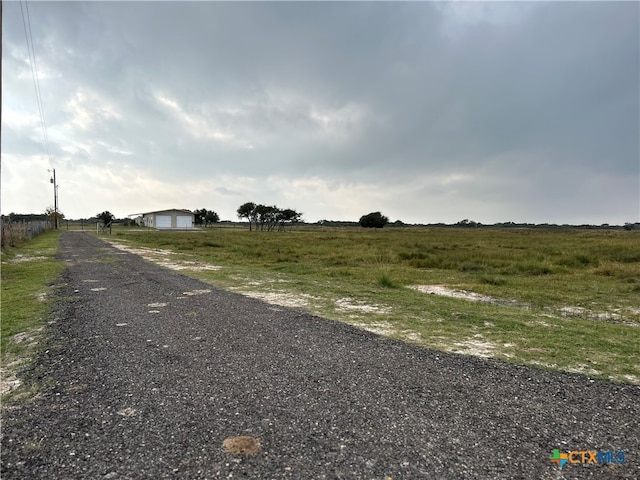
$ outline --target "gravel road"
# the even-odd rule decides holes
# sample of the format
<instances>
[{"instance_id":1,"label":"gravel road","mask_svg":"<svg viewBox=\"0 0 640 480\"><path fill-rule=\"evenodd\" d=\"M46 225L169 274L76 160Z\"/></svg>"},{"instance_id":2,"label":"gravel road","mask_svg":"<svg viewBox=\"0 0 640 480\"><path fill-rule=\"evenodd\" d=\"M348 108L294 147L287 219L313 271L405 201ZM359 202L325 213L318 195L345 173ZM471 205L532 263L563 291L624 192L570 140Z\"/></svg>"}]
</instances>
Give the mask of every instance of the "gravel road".
<instances>
[{"instance_id":1,"label":"gravel road","mask_svg":"<svg viewBox=\"0 0 640 480\"><path fill-rule=\"evenodd\" d=\"M640 387L619 385L572 374L552 373L492 360L437 352L391 340L350 326L227 292L155 265L82 232L62 232L61 255L69 264L58 284L59 300L47 330L48 346L21 375L25 384L36 382L43 385L35 400L3 406L2 479L196 479L239 478L262 479L489 479L640 478ZM624 451L624 464L567 464L561 469L549 460L553 451ZM227 453L223 448L224 439L240 435L259 439L260 451L252 456Z\"/></svg>"}]
</instances>

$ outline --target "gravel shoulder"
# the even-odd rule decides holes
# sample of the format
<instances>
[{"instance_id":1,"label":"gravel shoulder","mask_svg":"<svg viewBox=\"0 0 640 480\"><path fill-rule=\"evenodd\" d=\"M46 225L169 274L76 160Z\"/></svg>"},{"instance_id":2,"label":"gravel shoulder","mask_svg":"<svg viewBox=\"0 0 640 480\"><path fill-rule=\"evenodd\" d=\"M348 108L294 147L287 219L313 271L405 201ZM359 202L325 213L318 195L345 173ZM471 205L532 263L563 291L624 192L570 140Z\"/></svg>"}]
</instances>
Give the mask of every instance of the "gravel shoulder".
<instances>
[{"instance_id":1,"label":"gravel shoulder","mask_svg":"<svg viewBox=\"0 0 640 480\"><path fill-rule=\"evenodd\" d=\"M56 310L46 332L48 347L20 374L25 385L40 384L39 394L33 399L3 405L1 479L211 479L221 478L282 479L475 479L640 478L640 387L590 379L586 376L542 371L487 359L438 352L403 343L346 325L225 291L155 265L82 232L62 232L61 255L69 264L59 282ZM624 451L625 463L617 465L565 465L561 470L548 459L555 448L561 451L580 450ZM251 456L225 452L223 441L237 435L259 438L260 450Z\"/></svg>"}]
</instances>

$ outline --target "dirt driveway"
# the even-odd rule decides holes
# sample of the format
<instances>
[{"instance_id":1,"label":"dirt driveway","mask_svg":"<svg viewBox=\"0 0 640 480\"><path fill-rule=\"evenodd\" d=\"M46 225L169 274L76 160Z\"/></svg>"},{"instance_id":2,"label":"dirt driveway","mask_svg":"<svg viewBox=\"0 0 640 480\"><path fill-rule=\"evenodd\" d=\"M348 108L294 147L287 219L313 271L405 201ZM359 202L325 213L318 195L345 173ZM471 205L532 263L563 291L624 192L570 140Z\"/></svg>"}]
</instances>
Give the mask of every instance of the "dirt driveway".
<instances>
[{"instance_id":1,"label":"dirt driveway","mask_svg":"<svg viewBox=\"0 0 640 480\"><path fill-rule=\"evenodd\" d=\"M441 353L387 339L353 327L220 290L117 249L83 232L62 232L60 251L69 264L61 279L55 315L47 329L48 347L22 375L24 383L40 382L40 394L30 402L7 405L3 408L2 479L210 479L225 478L276 479L475 479L640 478L640 387L618 385L573 374L552 373L481 358ZM592 464L566 463L561 469L549 459L556 448L558 456L571 451L600 451L603 459L620 460L617 452L623 452L625 463ZM250 438L227 440L240 435Z\"/></svg>"}]
</instances>

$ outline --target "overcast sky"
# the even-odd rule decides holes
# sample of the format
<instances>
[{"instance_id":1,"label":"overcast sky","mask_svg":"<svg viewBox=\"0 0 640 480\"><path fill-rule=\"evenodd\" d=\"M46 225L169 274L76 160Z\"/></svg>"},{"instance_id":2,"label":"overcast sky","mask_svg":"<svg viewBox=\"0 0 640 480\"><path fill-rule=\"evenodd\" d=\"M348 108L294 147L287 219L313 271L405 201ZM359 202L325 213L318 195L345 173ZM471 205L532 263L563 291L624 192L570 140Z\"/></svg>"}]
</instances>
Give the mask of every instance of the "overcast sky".
<instances>
[{"instance_id":1,"label":"overcast sky","mask_svg":"<svg viewBox=\"0 0 640 480\"><path fill-rule=\"evenodd\" d=\"M2 213L41 213L54 202L48 169L55 168L59 185L59 207L67 218L89 217L107 209L120 218L134 213L173 208L216 210L223 219L236 219L236 208L247 201L296 209L310 223L321 219L354 220L374 210L409 223L456 222L466 218L484 223L503 222L621 224L640 220L640 2L367 3L69 2L28 3L28 10L50 152L45 149L23 21L24 3L3 2L2 115Z\"/></svg>"}]
</instances>

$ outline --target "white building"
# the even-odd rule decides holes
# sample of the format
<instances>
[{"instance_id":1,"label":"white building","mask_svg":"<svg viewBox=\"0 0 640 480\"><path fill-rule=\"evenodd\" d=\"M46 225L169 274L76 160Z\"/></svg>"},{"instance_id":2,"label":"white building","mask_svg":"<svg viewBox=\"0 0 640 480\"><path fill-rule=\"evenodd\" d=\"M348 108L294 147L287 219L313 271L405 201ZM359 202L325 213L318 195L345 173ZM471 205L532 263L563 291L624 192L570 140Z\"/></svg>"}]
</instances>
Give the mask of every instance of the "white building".
<instances>
[{"instance_id":1,"label":"white building","mask_svg":"<svg viewBox=\"0 0 640 480\"><path fill-rule=\"evenodd\" d=\"M194 214L190 210L172 209L165 210L143 213L142 216L142 225L158 229L177 229L181 230L194 228Z\"/></svg>"}]
</instances>

